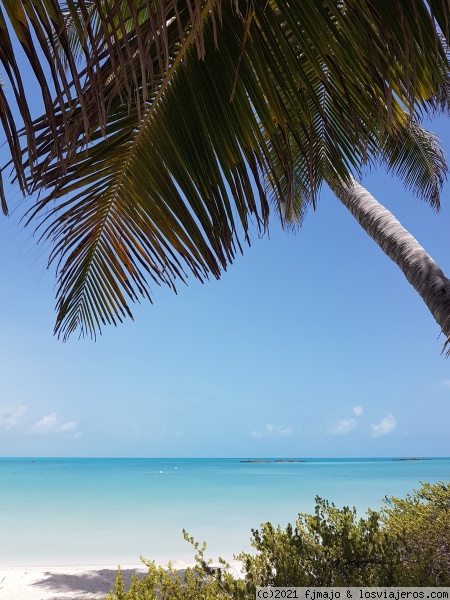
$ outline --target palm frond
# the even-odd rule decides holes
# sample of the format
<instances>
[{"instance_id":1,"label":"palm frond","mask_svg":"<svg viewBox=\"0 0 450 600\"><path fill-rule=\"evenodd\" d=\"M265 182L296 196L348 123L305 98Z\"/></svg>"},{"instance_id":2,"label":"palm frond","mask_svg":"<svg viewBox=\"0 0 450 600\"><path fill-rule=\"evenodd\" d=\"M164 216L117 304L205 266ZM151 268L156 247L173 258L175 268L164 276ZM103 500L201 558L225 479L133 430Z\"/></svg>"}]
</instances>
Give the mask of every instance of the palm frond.
<instances>
[{"instance_id":1,"label":"palm frond","mask_svg":"<svg viewBox=\"0 0 450 600\"><path fill-rule=\"evenodd\" d=\"M380 139L386 140L386 157L390 143L393 168L405 175L393 137L405 121L405 109L412 114L437 94L449 70L446 51L431 15L422 0L366 2L348 0L344 6L332 0L272 1L267 3L225 2L220 7L220 21L211 17L207 3L198 3L197 26L192 27L192 4L166 0L164 47L150 42L143 62L141 43L146 20L139 22L139 30L122 37L124 12L112 19L118 33L110 40L105 60L92 65L107 105L97 105L98 85L88 79L83 91L91 129L87 148L82 106L54 107L60 148L68 135L64 162L55 155L53 133L45 116L35 122L39 160L28 182L34 190L51 190L29 212L29 221L39 220L42 235L54 244L50 262L56 262L58 275L56 333L65 339L75 330L95 336L105 323L115 323L131 313L129 302L151 297L150 282L164 283L175 289L177 281L184 281L190 271L202 280L210 273L217 278L241 249L241 237L248 241L251 220L263 231L268 224L271 200L284 222L301 220L310 203L314 205L322 182L335 175L344 179L357 171L380 150ZM421 170L414 169L404 177L412 183Z\"/></svg>"},{"instance_id":2,"label":"palm frond","mask_svg":"<svg viewBox=\"0 0 450 600\"><path fill-rule=\"evenodd\" d=\"M59 42L66 49L66 42L63 15L56 0L35 0L28 2L17 0L5 0L0 9L0 59L7 77L7 81L12 89L15 102L19 111L26 135L28 166L32 172L37 159L35 135L28 103L28 92L22 79L9 31L15 35L32 69L40 88L45 109L49 115L48 125L56 135L56 123L52 117L54 101L52 97L53 92L61 108L65 103L64 98L70 98L69 92L71 85L81 91L76 69L72 68L67 76L61 61L53 56L51 50L52 32L56 31ZM2 123L6 133L12 161L20 187L25 192L27 188L21 149L17 141L17 131L21 124L17 125L9 99L2 95ZM77 101L84 111L83 95L79 94ZM4 211L7 211L5 195L0 191ZM62 151L57 151L58 158L62 159Z\"/></svg>"},{"instance_id":3,"label":"palm frond","mask_svg":"<svg viewBox=\"0 0 450 600\"><path fill-rule=\"evenodd\" d=\"M248 141L257 147L257 142L252 139L259 128L248 126L236 137L235 106L240 106L250 123L256 121L251 107L240 92L238 102L229 105L219 122L220 135L214 136L216 114L214 110L230 93L234 75L234 61L217 52L222 78L213 78L203 63L196 62L197 72L195 77L182 65L155 110L156 93L145 110L136 107L130 111L117 99L107 126L105 139L99 132L93 137L94 145L87 150L81 150L64 175L60 164L47 159L41 171L44 183L54 188L54 193L39 203L37 212L45 211L54 199L73 193L70 199L59 204L45 215L44 223L50 223L44 234L57 241L50 260L66 261L61 269L58 308L61 316L56 329L66 336L80 323L82 332L98 330L102 322L113 322L130 313L125 297L136 301L140 294L150 297L147 279L166 283L175 289L175 279L185 280L185 266L198 277L203 278L210 272L216 276L232 259L239 244L234 217L235 209L246 230L248 212L258 214L257 202L252 189L251 173L258 174L257 160L248 147ZM40 151L52 151L46 128L41 138ZM212 54L215 44L213 27L204 32ZM198 99L202 95L207 98L208 110L203 111ZM239 50L238 28L235 35L234 57ZM260 191L262 214L266 212L264 194ZM179 102L180 89L183 94L183 103Z\"/></svg>"},{"instance_id":4,"label":"palm frond","mask_svg":"<svg viewBox=\"0 0 450 600\"><path fill-rule=\"evenodd\" d=\"M220 13L221 0L146 0L139 4L132 0L67 0L64 5L56 0L5 0L0 8L0 59L20 115L18 123L9 97L1 90L0 95L1 122L5 132L17 181L24 193L28 191L24 165L34 174L34 167L38 160L35 136L29 106L29 96L34 93L34 81L31 92L23 82L10 32L16 37L32 69L41 91L48 126L52 131L54 155L61 164L69 156L73 141L68 132L70 128L67 119L78 118L79 143L88 143L93 130L98 127L104 132L112 96L119 94L129 102L145 103L148 91L153 90L159 83L153 81L154 57L147 59L149 45L156 49L158 73L168 69L174 44L168 35L168 23L176 23L171 29L171 38L176 31L179 53L188 46L185 42L187 36L195 46L199 57L203 56L202 21L208 12L214 21ZM18 131L23 125L26 138L26 161L18 140ZM0 200L5 214L7 207L1 177L0 173ZM105 86L104 70L105 62L109 64L110 73L109 85ZM57 125L52 113L58 112L62 118ZM138 70L141 78L137 79L135 55L139 58ZM94 93L85 95L88 88ZM89 96L91 105L86 102Z\"/></svg>"},{"instance_id":5,"label":"palm frond","mask_svg":"<svg viewBox=\"0 0 450 600\"><path fill-rule=\"evenodd\" d=\"M448 167L440 139L433 133L426 130L416 121L410 118L405 118L405 127L400 127L385 140L380 153L380 158L394 174L402 179L406 188L410 190L418 197L425 200L436 210L440 210L440 194L448 172Z\"/></svg>"}]
</instances>

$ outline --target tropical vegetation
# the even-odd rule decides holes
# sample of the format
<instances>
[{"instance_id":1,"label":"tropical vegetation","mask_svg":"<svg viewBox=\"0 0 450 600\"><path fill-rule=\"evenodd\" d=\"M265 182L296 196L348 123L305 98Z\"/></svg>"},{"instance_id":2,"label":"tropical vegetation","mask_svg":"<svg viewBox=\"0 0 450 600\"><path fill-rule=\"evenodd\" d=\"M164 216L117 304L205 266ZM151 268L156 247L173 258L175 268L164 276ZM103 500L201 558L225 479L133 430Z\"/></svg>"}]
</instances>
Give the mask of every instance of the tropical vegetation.
<instances>
[{"instance_id":1,"label":"tropical vegetation","mask_svg":"<svg viewBox=\"0 0 450 600\"><path fill-rule=\"evenodd\" d=\"M449 108L449 0L386 0L375 3L357 0L271 0L267 2L224 0L67 1L64 11L56 0L10 1L3 3L12 28L26 52L40 83L46 108L44 115L32 121L4 17L0 23L5 41L0 54L25 122L26 147L22 153L15 122L3 92L4 119L17 180L24 191L41 193L26 216L52 245L49 262L57 265L57 333L65 339L75 331L94 336L106 325L132 315L130 303L151 297L150 283L165 283L174 289L191 271L197 278L218 277L250 238L251 227L265 231L272 210L286 226L300 224L307 208L316 206L321 187L325 181L400 268L422 296L448 340L450 333L450 283L434 262L390 214L366 194L356 181L365 166L381 161L415 193L438 210L447 167L437 138L420 127L421 117ZM35 45L41 46L55 91L51 96Z\"/></svg>"},{"instance_id":2,"label":"tropical vegetation","mask_svg":"<svg viewBox=\"0 0 450 600\"><path fill-rule=\"evenodd\" d=\"M252 530L252 545L256 551L255 555L244 553L234 557L242 562L242 572L240 577L233 573L224 559L219 559L219 566L213 567L210 559L205 558L206 545L201 546L185 533L185 539L193 544L196 551L196 565L186 570L184 577L173 568L166 570L143 558L149 572L142 580L134 576L129 590L126 590L119 570L115 587L106 600L204 599L228 599L253 600L256 587L329 587L333 586L400 587L428 586L441 587L450 585L450 483L439 482L435 484L422 484L421 488L405 498L390 498L380 511L368 510L366 518L358 518L355 510L348 507L339 508L325 500L316 497L315 514L299 514L294 528L290 524L284 529L265 522L259 530Z\"/></svg>"}]
</instances>

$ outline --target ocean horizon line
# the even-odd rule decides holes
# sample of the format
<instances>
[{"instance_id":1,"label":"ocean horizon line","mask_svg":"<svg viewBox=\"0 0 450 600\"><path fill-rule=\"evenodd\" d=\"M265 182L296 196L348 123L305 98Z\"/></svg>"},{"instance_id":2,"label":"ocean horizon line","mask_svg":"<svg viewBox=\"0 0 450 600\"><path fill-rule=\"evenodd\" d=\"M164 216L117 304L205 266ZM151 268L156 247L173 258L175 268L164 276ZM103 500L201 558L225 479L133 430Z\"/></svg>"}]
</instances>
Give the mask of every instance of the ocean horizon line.
<instances>
[{"instance_id":1,"label":"ocean horizon line","mask_svg":"<svg viewBox=\"0 0 450 600\"><path fill-rule=\"evenodd\" d=\"M432 456L419 454L415 455L408 454L402 455L373 456L283 456L279 455L267 456L256 456L258 455L240 456L97 456L89 455L91 456L33 455L20 456L14 455L6 455L0 456L0 460L7 459L22 459L27 460L46 459L101 460L253 460L257 461L270 460L276 460L287 461L291 460L302 461L327 460L394 460L398 459L405 460L417 460L421 459L425 460L436 460L449 459L450 456Z\"/></svg>"}]
</instances>

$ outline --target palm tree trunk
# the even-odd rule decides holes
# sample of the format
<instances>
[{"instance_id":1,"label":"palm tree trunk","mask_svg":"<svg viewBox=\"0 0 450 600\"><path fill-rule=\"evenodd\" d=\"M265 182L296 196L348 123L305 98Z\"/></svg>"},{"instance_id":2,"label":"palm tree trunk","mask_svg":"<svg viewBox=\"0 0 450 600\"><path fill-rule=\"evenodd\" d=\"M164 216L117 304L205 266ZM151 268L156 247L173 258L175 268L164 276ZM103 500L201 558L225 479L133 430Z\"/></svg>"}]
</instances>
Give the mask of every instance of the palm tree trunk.
<instances>
[{"instance_id":1,"label":"palm tree trunk","mask_svg":"<svg viewBox=\"0 0 450 600\"><path fill-rule=\"evenodd\" d=\"M352 179L349 184L339 184L329 183L330 187L341 202L347 207L363 228L381 248L399 267L426 304L445 336L444 352L450 343L450 281L436 263L416 240L385 207L380 204L365 188ZM450 348L446 354L450 354Z\"/></svg>"}]
</instances>

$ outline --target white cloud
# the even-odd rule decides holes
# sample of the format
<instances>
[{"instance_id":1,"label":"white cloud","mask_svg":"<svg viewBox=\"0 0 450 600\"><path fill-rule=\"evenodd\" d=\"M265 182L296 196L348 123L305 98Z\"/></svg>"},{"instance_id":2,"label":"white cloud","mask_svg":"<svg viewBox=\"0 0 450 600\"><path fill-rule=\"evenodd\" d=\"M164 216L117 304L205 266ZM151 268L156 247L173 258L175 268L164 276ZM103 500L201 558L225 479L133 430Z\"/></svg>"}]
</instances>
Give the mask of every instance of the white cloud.
<instances>
[{"instance_id":1,"label":"white cloud","mask_svg":"<svg viewBox=\"0 0 450 600\"><path fill-rule=\"evenodd\" d=\"M29 429L29 433L40 435L46 435L50 433L57 433L72 432L77 426L77 421L69 421L61 424L61 420L56 413L52 413L45 416Z\"/></svg>"},{"instance_id":2,"label":"white cloud","mask_svg":"<svg viewBox=\"0 0 450 600\"><path fill-rule=\"evenodd\" d=\"M443 379L439 381L438 386L441 389L446 390L450 390L450 379Z\"/></svg>"},{"instance_id":3,"label":"white cloud","mask_svg":"<svg viewBox=\"0 0 450 600\"><path fill-rule=\"evenodd\" d=\"M290 437L293 433L292 427L284 427L280 425L266 424L265 430L261 431L254 431L250 432L250 436L255 438L270 437Z\"/></svg>"},{"instance_id":4,"label":"white cloud","mask_svg":"<svg viewBox=\"0 0 450 600\"><path fill-rule=\"evenodd\" d=\"M41 419L33 426L28 430L33 433L42 434L46 434L54 430L58 422L57 418L56 413L52 413L49 415L45 416Z\"/></svg>"},{"instance_id":5,"label":"white cloud","mask_svg":"<svg viewBox=\"0 0 450 600\"><path fill-rule=\"evenodd\" d=\"M340 420L332 432L332 435L343 435L348 433L355 428L357 424L355 419L353 418L349 418L351 419L344 419Z\"/></svg>"},{"instance_id":6,"label":"white cloud","mask_svg":"<svg viewBox=\"0 0 450 600\"><path fill-rule=\"evenodd\" d=\"M371 437L379 437L391 433L396 427L396 420L392 414L388 413L382 420L379 424L371 424Z\"/></svg>"},{"instance_id":7,"label":"white cloud","mask_svg":"<svg viewBox=\"0 0 450 600\"><path fill-rule=\"evenodd\" d=\"M361 416L363 413L363 407L361 406L354 406L352 410L353 414L357 416Z\"/></svg>"},{"instance_id":8,"label":"white cloud","mask_svg":"<svg viewBox=\"0 0 450 600\"><path fill-rule=\"evenodd\" d=\"M25 406L21 405L14 407L4 405L0 407L0 427L4 427L6 429L10 429L16 425L21 418L25 413L27 409Z\"/></svg>"},{"instance_id":9,"label":"white cloud","mask_svg":"<svg viewBox=\"0 0 450 600\"><path fill-rule=\"evenodd\" d=\"M63 424L58 427L57 430L59 432L73 431L77 426L77 422L75 421L71 421Z\"/></svg>"}]
</instances>

